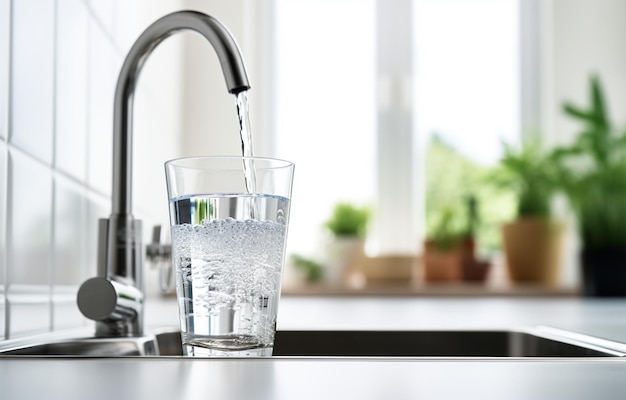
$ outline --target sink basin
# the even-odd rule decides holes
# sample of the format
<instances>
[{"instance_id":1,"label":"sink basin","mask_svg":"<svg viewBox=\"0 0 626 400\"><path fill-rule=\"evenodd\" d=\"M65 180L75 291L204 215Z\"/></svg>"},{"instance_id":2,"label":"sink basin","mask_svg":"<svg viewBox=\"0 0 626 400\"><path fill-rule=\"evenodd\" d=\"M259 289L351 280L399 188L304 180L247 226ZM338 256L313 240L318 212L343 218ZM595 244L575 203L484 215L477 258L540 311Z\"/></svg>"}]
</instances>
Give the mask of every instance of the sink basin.
<instances>
[{"instance_id":1,"label":"sink basin","mask_svg":"<svg viewBox=\"0 0 626 400\"><path fill-rule=\"evenodd\" d=\"M469 331L465 330L451 331L297 331L276 331L273 356L278 357L424 357L432 358L447 357L485 357L492 358L515 357L547 357L551 358L570 357L620 357L626 355L626 346L622 344L566 331L545 327L532 328L534 329L512 330ZM161 355L182 355L182 349L179 332L168 332L155 335Z\"/></svg>"},{"instance_id":2,"label":"sink basin","mask_svg":"<svg viewBox=\"0 0 626 400\"><path fill-rule=\"evenodd\" d=\"M4 344L0 350L0 356L75 356L98 357L146 356L154 356L159 354L156 340L154 336L147 336L145 337L119 338L54 338L47 340L42 339L31 342L11 342Z\"/></svg>"},{"instance_id":3,"label":"sink basin","mask_svg":"<svg viewBox=\"0 0 626 400\"><path fill-rule=\"evenodd\" d=\"M508 330L431 330L409 331L336 331L324 330L290 331L284 330L276 332L273 357L306 358L373 358L377 357L392 358L398 357L419 358L516 358L535 357L558 358L601 357L623 357L626 353L626 344L619 343L549 327L537 327L528 329ZM9 341L0 347L0 356L60 357L182 356L182 351L180 331L167 331L140 338L60 338L45 340Z\"/></svg>"}]
</instances>

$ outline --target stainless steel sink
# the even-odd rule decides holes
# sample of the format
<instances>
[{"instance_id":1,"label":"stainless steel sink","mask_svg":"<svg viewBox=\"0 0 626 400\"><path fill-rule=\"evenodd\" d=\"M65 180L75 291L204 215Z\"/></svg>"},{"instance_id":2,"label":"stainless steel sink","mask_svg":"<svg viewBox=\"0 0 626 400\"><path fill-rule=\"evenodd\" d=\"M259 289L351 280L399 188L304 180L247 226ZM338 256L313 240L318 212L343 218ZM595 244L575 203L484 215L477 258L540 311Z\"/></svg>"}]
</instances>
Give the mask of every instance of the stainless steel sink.
<instances>
[{"instance_id":1,"label":"stainless steel sink","mask_svg":"<svg viewBox=\"0 0 626 400\"><path fill-rule=\"evenodd\" d=\"M431 330L409 331L277 331L273 357L304 358L394 358L398 357L419 358L518 358L535 357L556 358L623 357L626 353L625 344L547 327L535 327L526 329L504 330ZM138 356L182 356L180 331L165 331L148 337L107 339L101 338L60 338L19 343L10 341L0 346L0 357L22 356L41 357L115 357Z\"/></svg>"},{"instance_id":2,"label":"stainless steel sink","mask_svg":"<svg viewBox=\"0 0 626 400\"><path fill-rule=\"evenodd\" d=\"M0 357L5 356L61 356L104 357L143 356L154 356L159 355L159 353L155 336L147 336L145 337L113 338L93 338L88 337L68 338L36 338L31 341L10 341L4 344L0 348Z\"/></svg>"},{"instance_id":3,"label":"stainless steel sink","mask_svg":"<svg viewBox=\"0 0 626 400\"><path fill-rule=\"evenodd\" d=\"M626 345L589 336L547 327L539 327L529 329L480 331L476 330L416 331L277 331L275 341L273 356L278 357L405 357L452 358L481 357L491 358L532 357L566 358L571 357L621 357L626 355ZM169 356L182 355L182 350L179 332L168 332L155 335L161 355Z\"/></svg>"}]
</instances>

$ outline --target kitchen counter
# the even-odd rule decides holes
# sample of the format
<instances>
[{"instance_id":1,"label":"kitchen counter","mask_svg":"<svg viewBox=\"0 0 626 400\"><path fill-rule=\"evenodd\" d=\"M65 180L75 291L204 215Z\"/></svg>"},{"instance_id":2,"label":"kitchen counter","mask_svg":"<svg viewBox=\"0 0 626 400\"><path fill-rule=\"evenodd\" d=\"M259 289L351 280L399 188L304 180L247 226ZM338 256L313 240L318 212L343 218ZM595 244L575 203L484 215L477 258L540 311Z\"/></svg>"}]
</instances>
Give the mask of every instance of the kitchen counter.
<instances>
[{"instance_id":1,"label":"kitchen counter","mask_svg":"<svg viewBox=\"0 0 626 400\"><path fill-rule=\"evenodd\" d=\"M448 398L576 399L621 398L626 391L626 360L618 359L441 359L337 359L185 359L181 358L37 359L0 359L0 399L193 399L197 398L308 399L358 398L363 399ZM626 299L457 297L453 298L367 297L285 297L280 304L278 329L381 329L385 330L442 329L496 329L540 325L547 325L626 342ZM170 300L152 300L147 309L148 325L152 327L177 326L176 303Z\"/></svg>"},{"instance_id":2,"label":"kitchen counter","mask_svg":"<svg viewBox=\"0 0 626 400\"><path fill-rule=\"evenodd\" d=\"M4 399L90 399L94 400L127 399L274 399L395 399L533 399L622 399L626 388L626 363L618 361L563 361L405 361L247 360L114 359L56 360L20 360L0 361L0 380Z\"/></svg>"}]
</instances>

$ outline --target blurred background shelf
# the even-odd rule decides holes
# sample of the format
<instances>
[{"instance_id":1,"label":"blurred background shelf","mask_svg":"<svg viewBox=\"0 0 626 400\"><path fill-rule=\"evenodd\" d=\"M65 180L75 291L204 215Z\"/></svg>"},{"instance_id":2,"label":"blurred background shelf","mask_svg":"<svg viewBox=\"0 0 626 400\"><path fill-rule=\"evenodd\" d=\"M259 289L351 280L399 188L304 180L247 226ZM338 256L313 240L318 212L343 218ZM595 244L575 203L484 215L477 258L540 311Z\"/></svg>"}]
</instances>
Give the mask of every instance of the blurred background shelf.
<instances>
[{"instance_id":1,"label":"blurred background shelf","mask_svg":"<svg viewBox=\"0 0 626 400\"><path fill-rule=\"evenodd\" d=\"M436 297L460 297L464 296L479 297L576 297L583 293L578 285L561 280L551 281L519 281L512 279L502 257L495 258L482 278L457 276L453 279L443 280L431 280L425 274L423 262L419 257L384 257L368 258L359 258L358 263L351 266L342 274L326 276L315 282L307 282L302 275L287 274L283 282L282 296L413 296Z\"/></svg>"},{"instance_id":2,"label":"blurred background shelf","mask_svg":"<svg viewBox=\"0 0 626 400\"><path fill-rule=\"evenodd\" d=\"M561 287L552 287L530 284L525 285L519 284L500 284L496 285L465 283L465 282L438 284L415 282L389 283L371 283L359 286L314 284L287 284L282 287L282 296L432 296L436 297L473 296L535 297L570 297L579 296L580 292L579 288Z\"/></svg>"}]
</instances>

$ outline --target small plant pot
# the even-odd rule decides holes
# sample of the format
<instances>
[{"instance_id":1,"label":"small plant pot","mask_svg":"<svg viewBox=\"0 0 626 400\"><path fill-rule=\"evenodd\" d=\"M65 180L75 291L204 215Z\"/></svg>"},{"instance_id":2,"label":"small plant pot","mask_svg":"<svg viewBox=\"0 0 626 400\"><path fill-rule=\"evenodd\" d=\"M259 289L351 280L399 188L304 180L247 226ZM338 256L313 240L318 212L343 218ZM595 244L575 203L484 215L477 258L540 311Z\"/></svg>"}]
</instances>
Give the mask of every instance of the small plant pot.
<instances>
[{"instance_id":1,"label":"small plant pot","mask_svg":"<svg viewBox=\"0 0 626 400\"><path fill-rule=\"evenodd\" d=\"M561 263L564 232L564 222L540 218L525 218L503 226L502 230L504 247L509 275L512 281L554 285L558 282L559 268Z\"/></svg>"},{"instance_id":2,"label":"small plant pot","mask_svg":"<svg viewBox=\"0 0 626 400\"><path fill-rule=\"evenodd\" d=\"M462 277L463 281L470 282L482 282L486 281L487 276L491 266L491 263L484 261L471 260L470 262L464 262L462 270Z\"/></svg>"},{"instance_id":3,"label":"small plant pot","mask_svg":"<svg viewBox=\"0 0 626 400\"><path fill-rule=\"evenodd\" d=\"M584 248L581 253L581 261L583 280L583 293L585 296L606 297L626 297L626 249L588 249Z\"/></svg>"},{"instance_id":4,"label":"small plant pot","mask_svg":"<svg viewBox=\"0 0 626 400\"><path fill-rule=\"evenodd\" d=\"M476 245L473 238L470 237L463 240L461 244L462 260L461 273L463 281L470 282L483 282L485 281L491 265L489 262L481 261L476 259Z\"/></svg>"},{"instance_id":5,"label":"small plant pot","mask_svg":"<svg viewBox=\"0 0 626 400\"><path fill-rule=\"evenodd\" d=\"M368 283L408 283L412 280L415 267L415 256L393 256L389 256L365 257L359 266L359 270L366 279Z\"/></svg>"},{"instance_id":6,"label":"small plant pot","mask_svg":"<svg viewBox=\"0 0 626 400\"><path fill-rule=\"evenodd\" d=\"M440 250L430 241L426 241L424 251L423 261L424 273L424 280L428 282L451 282L460 280L462 275L462 253L459 246L449 250Z\"/></svg>"},{"instance_id":7,"label":"small plant pot","mask_svg":"<svg viewBox=\"0 0 626 400\"><path fill-rule=\"evenodd\" d=\"M365 241L359 237L337 236L329 240L326 245L326 270L324 273L326 283L332 285L340 285L344 284L348 276L357 270L364 257L364 251Z\"/></svg>"}]
</instances>

